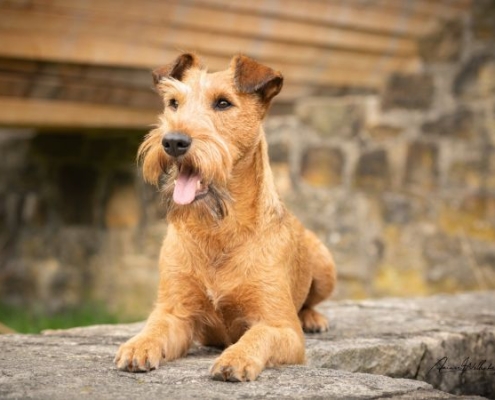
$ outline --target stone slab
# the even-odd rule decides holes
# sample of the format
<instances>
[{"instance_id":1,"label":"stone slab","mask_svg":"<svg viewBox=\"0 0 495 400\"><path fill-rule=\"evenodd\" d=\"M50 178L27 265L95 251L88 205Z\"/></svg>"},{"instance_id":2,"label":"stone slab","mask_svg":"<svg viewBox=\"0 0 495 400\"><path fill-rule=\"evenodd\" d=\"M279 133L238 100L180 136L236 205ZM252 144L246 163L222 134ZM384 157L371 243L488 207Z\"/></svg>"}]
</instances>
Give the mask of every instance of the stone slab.
<instances>
[{"instance_id":1,"label":"stone slab","mask_svg":"<svg viewBox=\"0 0 495 400\"><path fill-rule=\"evenodd\" d=\"M456 394L476 394L495 398L495 292L476 292L456 295L441 295L424 298L406 299L389 299L355 302L325 303L321 309L330 319L333 328L327 332L307 339L307 356L311 366L421 380L431 383L437 389ZM445 358L445 367L460 367L464 364L473 366L463 373L435 367L436 363Z\"/></svg>"},{"instance_id":2,"label":"stone slab","mask_svg":"<svg viewBox=\"0 0 495 400\"><path fill-rule=\"evenodd\" d=\"M211 380L208 374L209 367L220 351L195 345L186 358L171 362L150 373L133 374L116 370L112 361L118 345L140 330L142 323L115 325L104 325L58 331L47 331L40 335L0 334L0 399L101 399L128 398L233 399L259 398L288 399L371 399L388 398L411 399L476 398L476 394L494 398L495 371L440 371L436 369L429 371L441 357L448 357L453 366L462 357L469 357L473 361L483 358L495 365L495 291L449 296L437 296L419 299L390 299L355 302L327 302L320 309L331 318L331 330L326 333L307 337L308 365L266 369L255 383L224 383Z\"/></svg>"}]
</instances>

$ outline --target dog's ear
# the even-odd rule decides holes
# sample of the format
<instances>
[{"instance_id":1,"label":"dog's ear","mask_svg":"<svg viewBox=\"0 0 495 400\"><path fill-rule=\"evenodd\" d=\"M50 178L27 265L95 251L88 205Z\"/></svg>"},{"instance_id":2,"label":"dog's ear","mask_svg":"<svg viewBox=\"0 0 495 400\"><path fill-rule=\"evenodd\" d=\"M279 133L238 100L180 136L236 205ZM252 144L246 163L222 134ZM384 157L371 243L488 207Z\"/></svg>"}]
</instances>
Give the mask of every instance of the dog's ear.
<instances>
[{"instance_id":1,"label":"dog's ear","mask_svg":"<svg viewBox=\"0 0 495 400\"><path fill-rule=\"evenodd\" d=\"M184 53L177 57L175 61L162 67L156 69L152 71L152 75L154 84L156 85L164 78L170 77L178 80L182 80L185 71L193 67L199 67L200 63L198 59L194 54L188 53Z\"/></svg>"},{"instance_id":2,"label":"dog's ear","mask_svg":"<svg viewBox=\"0 0 495 400\"><path fill-rule=\"evenodd\" d=\"M281 73L261 64L250 58L242 55L238 55L232 59L231 66L234 70L234 80L237 90L242 93L254 93L258 94L263 102L269 103L273 97L279 93L283 85L283 77Z\"/></svg>"}]
</instances>

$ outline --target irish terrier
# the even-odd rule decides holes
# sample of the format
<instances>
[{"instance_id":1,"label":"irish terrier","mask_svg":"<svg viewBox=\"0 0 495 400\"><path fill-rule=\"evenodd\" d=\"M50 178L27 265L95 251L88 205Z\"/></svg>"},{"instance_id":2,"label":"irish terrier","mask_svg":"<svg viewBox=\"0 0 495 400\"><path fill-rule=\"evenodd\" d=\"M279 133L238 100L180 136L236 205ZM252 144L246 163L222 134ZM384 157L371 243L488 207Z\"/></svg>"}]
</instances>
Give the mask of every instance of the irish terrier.
<instances>
[{"instance_id":1,"label":"irish terrier","mask_svg":"<svg viewBox=\"0 0 495 400\"><path fill-rule=\"evenodd\" d=\"M142 164L144 178L151 183L162 186L167 209L168 229L159 258L160 278L157 302L142 331L119 348L115 361L119 369L136 372L156 369L162 360L169 361L185 355L194 340L204 345L226 348L215 361L210 371L213 379L229 381L253 381L266 366L304 363L305 357L303 329L308 332L320 332L328 329L327 319L312 307L329 296L335 284L335 269L331 254L312 232L305 230L298 220L284 207L275 190L262 123L272 99L282 88L283 78L281 74L242 55L233 58L228 69L220 72L207 73L194 54L182 54L173 63L152 72L156 88L163 98L165 107L158 127L149 133L140 147L138 156Z\"/></svg>"}]
</instances>

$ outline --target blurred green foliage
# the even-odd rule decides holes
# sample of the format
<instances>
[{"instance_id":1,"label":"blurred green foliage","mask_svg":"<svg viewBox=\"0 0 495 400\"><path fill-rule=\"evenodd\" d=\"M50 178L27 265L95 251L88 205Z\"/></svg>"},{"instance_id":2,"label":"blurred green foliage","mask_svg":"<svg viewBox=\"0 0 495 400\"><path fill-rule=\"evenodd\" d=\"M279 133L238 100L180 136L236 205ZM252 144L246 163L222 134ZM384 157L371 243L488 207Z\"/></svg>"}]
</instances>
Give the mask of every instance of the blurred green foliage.
<instances>
[{"instance_id":1,"label":"blurred green foliage","mask_svg":"<svg viewBox=\"0 0 495 400\"><path fill-rule=\"evenodd\" d=\"M129 321L123 321L113 314L108 311L104 306L97 304L88 304L81 307L66 310L56 313L50 314L46 314L27 309L20 307L14 307L0 303L0 322L19 333L38 333L46 329L65 329L78 326L85 326L97 324L107 324L123 322L131 322Z\"/></svg>"}]
</instances>

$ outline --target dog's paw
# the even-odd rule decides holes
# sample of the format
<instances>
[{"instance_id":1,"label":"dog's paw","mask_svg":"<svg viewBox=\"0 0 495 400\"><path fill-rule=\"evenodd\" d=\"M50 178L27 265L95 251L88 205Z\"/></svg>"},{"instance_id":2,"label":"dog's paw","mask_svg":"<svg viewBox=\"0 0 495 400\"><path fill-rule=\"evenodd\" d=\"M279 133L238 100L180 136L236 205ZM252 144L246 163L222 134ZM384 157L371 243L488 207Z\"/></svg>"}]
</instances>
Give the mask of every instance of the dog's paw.
<instances>
[{"instance_id":1,"label":"dog's paw","mask_svg":"<svg viewBox=\"0 0 495 400\"><path fill-rule=\"evenodd\" d=\"M309 333L319 333L327 331L329 327L327 318L318 312L313 309L309 308L304 308L299 313L299 318L301 322L304 332Z\"/></svg>"},{"instance_id":2,"label":"dog's paw","mask_svg":"<svg viewBox=\"0 0 495 400\"><path fill-rule=\"evenodd\" d=\"M230 352L227 350L216 359L210 371L211 375L214 380L236 382L254 381L256 379L263 369L263 364L251 357L241 354L240 356L233 351Z\"/></svg>"},{"instance_id":3,"label":"dog's paw","mask_svg":"<svg viewBox=\"0 0 495 400\"><path fill-rule=\"evenodd\" d=\"M148 335L139 334L120 346L114 361L118 368L121 370L133 372L146 372L158 368L161 360L164 356L163 352L164 346L164 340Z\"/></svg>"}]
</instances>

